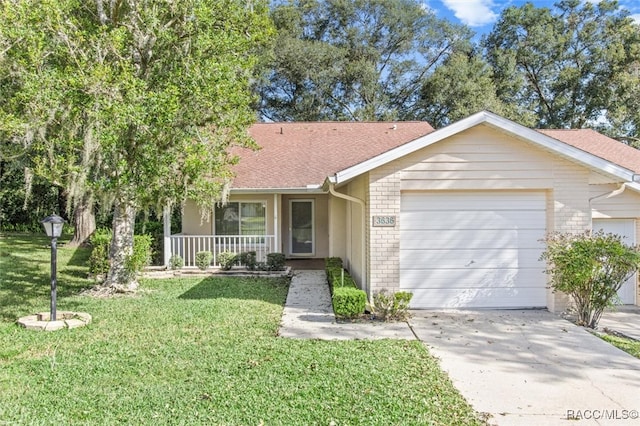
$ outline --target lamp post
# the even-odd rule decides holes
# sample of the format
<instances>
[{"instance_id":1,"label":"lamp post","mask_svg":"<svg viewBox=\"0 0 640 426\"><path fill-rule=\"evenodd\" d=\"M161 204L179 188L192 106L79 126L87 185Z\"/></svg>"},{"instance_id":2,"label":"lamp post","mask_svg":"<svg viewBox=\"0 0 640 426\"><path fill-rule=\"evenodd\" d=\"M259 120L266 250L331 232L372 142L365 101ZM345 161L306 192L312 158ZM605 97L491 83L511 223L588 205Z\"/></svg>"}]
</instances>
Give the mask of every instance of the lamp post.
<instances>
[{"instance_id":1,"label":"lamp post","mask_svg":"<svg viewBox=\"0 0 640 426\"><path fill-rule=\"evenodd\" d=\"M56 277L57 271L56 267L57 259L57 238L61 236L64 222L64 219L58 215L52 214L41 221L47 235L47 236L51 238L51 298L50 317L50 321L56 321L56 296L57 284Z\"/></svg>"}]
</instances>

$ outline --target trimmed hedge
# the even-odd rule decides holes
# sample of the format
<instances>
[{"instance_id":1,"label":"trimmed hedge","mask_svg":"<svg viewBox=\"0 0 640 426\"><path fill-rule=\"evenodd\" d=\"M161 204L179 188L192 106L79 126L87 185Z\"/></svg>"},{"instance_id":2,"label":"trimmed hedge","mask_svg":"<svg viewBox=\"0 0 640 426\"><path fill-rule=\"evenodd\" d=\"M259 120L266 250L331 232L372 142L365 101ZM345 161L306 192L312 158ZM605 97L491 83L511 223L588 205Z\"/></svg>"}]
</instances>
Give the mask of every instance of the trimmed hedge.
<instances>
[{"instance_id":1,"label":"trimmed hedge","mask_svg":"<svg viewBox=\"0 0 640 426\"><path fill-rule=\"evenodd\" d=\"M266 266L268 271L281 271L285 269L285 257L284 253L275 252L273 253L268 253L267 256Z\"/></svg>"},{"instance_id":2,"label":"trimmed hedge","mask_svg":"<svg viewBox=\"0 0 640 426\"><path fill-rule=\"evenodd\" d=\"M219 253L218 254L216 260L222 270L225 271L231 270L231 269L238 259L238 256L232 252L228 251L224 251Z\"/></svg>"},{"instance_id":3,"label":"trimmed hedge","mask_svg":"<svg viewBox=\"0 0 640 426\"><path fill-rule=\"evenodd\" d=\"M365 292L359 289L355 281L346 270L343 269L342 259L335 257L325 259L325 268L328 282L332 298L334 312L338 317L349 318L353 318L363 314L365 310L366 302L366 296Z\"/></svg>"},{"instance_id":4,"label":"trimmed hedge","mask_svg":"<svg viewBox=\"0 0 640 426\"><path fill-rule=\"evenodd\" d=\"M355 317L364 313L366 302L366 296L365 292L359 289L350 287L335 288L332 300L334 312L337 316L350 318Z\"/></svg>"}]
</instances>

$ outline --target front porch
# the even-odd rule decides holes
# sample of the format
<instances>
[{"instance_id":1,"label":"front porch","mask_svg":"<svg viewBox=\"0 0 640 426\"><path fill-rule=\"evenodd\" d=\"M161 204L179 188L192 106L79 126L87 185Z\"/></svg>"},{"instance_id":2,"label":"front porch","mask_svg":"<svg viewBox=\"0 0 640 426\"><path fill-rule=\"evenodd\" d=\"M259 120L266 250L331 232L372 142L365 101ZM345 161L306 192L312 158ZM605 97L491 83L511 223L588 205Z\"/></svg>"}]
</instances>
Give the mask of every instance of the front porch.
<instances>
[{"instance_id":1,"label":"front porch","mask_svg":"<svg viewBox=\"0 0 640 426\"><path fill-rule=\"evenodd\" d=\"M256 253L256 260L259 262L265 262L267 258L267 254L276 252L276 239L275 235L227 235L223 236L209 235L195 235L175 234L169 236L165 244L168 244L168 251L165 245L165 253L169 253L169 258L174 255L180 256L184 262L184 267L196 267L195 261L196 253L203 251L207 251L213 254L212 266L219 267L218 258L218 254L224 252L230 252L236 255L252 251ZM165 259L165 264L169 264L169 259Z\"/></svg>"},{"instance_id":2,"label":"front porch","mask_svg":"<svg viewBox=\"0 0 640 426\"><path fill-rule=\"evenodd\" d=\"M214 207L211 215L202 216L195 203L189 202L184 207L180 234L172 234L169 214L164 215L164 265L168 267L171 256L180 256L186 268L196 268L195 259L198 252L207 251L213 254L212 266L219 267L218 255L223 252L229 252L237 255L246 252L255 252L257 262L265 262L269 253L283 253L287 259L323 259L333 254L329 248L329 226L328 213L330 195L315 191L301 194L233 194L227 204Z\"/></svg>"}]
</instances>

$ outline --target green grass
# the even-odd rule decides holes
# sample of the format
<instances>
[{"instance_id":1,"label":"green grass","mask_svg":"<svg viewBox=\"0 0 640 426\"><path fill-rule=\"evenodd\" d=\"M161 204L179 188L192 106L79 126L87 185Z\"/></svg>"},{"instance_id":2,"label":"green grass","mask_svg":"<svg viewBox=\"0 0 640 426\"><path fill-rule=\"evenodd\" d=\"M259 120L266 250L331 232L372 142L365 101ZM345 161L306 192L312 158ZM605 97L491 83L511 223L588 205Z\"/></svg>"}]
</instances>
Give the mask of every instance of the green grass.
<instances>
[{"instance_id":1,"label":"green grass","mask_svg":"<svg viewBox=\"0 0 640 426\"><path fill-rule=\"evenodd\" d=\"M601 338L606 341L613 345L637 358L640 358L640 341L632 339L620 337L609 335L600 335Z\"/></svg>"},{"instance_id":2,"label":"green grass","mask_svg":"<svg viewBox=\"0 0 640 426\"><path fill-rule=\"evenodd\" d=\"M59 309L90 312L94 321L89 327L55 332L33 332L16 326L16 317L49 309L49 253L46 238L16 235L0 235L0 424L118 424L313 425L376 425L425 424L458 425L481 424L421 343L401 341L340 341L292 340L275 337L289 283L282 279L222 278L188 278L142 281L142 291L136 296L99 299L77 295L79 290L92 284L86 278L87 250L62 248L59 253Z\"/></svg>"}]
</instances>

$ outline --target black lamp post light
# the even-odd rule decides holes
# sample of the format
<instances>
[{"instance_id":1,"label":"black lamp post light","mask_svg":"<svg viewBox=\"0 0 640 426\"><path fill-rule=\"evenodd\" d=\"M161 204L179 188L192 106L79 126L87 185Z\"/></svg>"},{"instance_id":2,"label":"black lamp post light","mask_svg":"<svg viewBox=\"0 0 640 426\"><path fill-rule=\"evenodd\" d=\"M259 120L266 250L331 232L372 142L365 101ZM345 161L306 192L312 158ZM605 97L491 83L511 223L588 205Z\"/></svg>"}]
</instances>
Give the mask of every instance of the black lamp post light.
<instances>
[{"instance_id":1,"label":"black lamp post light","mask_svg":"<svg viewBox=\"0 0 640 426\"><path fill-rule=\"evenodd\" d=\"M18 324L28 329L53 331L66 328L77 328L91 323L91 316L83 312L62 312L58 316L57 309L57 240L62 234L63 227L65 222L63 218L55 214L52 214L41 221L47 236L51 238L51 291L50 310L49 314L41 313L20 318Z\"/></svg>"},{"instance_id":2,"label":"black lamp post light","mask_svg":"<svg viewBox=\"0 0 640 426\"><path fill-rule=\"evenodd\" d=\"M54 214L42 220L42 224L48 237L51 237L51 293L50 316L50 321L56 321L57 278L57 239L61 236L64 223L65 222L63 218Z\"/></svg>"}]
</instances>

